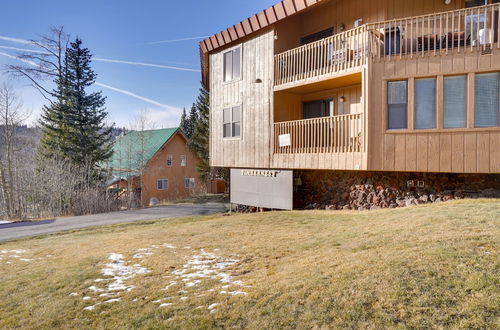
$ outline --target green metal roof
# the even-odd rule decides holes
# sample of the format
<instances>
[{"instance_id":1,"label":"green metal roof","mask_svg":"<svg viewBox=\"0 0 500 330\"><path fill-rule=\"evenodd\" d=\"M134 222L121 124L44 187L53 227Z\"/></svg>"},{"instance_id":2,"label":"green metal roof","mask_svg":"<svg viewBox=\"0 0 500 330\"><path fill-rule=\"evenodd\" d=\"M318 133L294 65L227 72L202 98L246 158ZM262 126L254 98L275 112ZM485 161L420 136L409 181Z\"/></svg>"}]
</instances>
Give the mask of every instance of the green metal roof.
<instances>
[{"instance_id":1,"label":"green metal roof","mask_svg":"<svg viewBox=\"0 0 500 330\"><path fill-rule=\"evenodd\" d=\"M124 170L139 171L160 149L178 130L178 128L170 128L166 129L162 129L142 131L132 131L117 139L113 147L113 155L106 167L115 170Z\"/></svg>"}]
</instances>

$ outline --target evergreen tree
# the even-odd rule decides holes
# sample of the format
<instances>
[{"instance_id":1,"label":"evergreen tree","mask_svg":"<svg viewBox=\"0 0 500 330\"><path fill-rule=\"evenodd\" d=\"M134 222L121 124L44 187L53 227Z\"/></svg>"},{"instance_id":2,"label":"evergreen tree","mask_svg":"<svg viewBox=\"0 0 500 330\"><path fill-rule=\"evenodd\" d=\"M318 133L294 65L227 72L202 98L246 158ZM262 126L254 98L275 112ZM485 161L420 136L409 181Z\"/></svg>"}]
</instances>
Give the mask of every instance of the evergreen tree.
<instances>
[{"instance_id":1,"label":"evergreen tree","mask_svg":"<svg viewBox=\"0 0 500 330\"><path fill-rule=\"evenodd\" d=\"M209 92L203 85L200 89L200 93L195 104L193 104L190 117L192 117L193 107L196 111L196 120L194 123L193 133L191 138L188 142L188 148L196 155L200 158L200 162L197 167L200 177L203 181L210 179L211 174L209 162L209 117L210 113L209 104Z\"/></svg>"},{"instance_id":2,"label":"evergreen tree","mask_svg":"<svg viewBox=\"0 0 500 330\"><path fill-rule=\"evenodd\" d=\"M194 133L199 117L198 111L197 107L195 103L193 103L189 114L189 127L190 133L189 138L191 139Z\"/></svg>"},{"instance_id":3,"label":"evergreen tree","mask_svg":"<svg viewBox=\"0 0 500 330\"><path fill-rule=\"evenodd\" d=\"M77 37L74 42L70 43L70 47L66 49L64 67L64 73L61 78L56 80L56 89L57 101L45 108L42 115L41 124L43 131L41 150L43 156L51 158L55 156L60 156L76 164L87 165L95 168L98 163L106 161L112 155L111 144L113 127L106 127L105 121L107 114L104 107L105 99L100 92L87 93L86 89L94 84L96 76L90 65L92 56L87 48L82 48L82 41Z\"/></svg>"},{"instance_id":4,"label":"evergreen tree","mask_svg":"<svg viewBox=\"0 0 500 330\"><path fill-rule=\"evenodd\" d=\"M188 127L188 120L185 107L184 109L183 107L183 111L182 113L179 127L182 132L187 136Z\"/></svg>"}]
</instances>

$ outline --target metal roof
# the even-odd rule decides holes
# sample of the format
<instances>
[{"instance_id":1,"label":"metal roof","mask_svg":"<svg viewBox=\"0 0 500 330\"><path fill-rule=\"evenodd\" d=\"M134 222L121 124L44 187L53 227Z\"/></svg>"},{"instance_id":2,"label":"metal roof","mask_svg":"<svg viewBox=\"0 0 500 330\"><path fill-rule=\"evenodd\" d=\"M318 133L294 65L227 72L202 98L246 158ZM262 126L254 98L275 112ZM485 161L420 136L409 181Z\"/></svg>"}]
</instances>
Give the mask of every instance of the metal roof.
<instances>
[{"instance_id":1,"label":"metal roof","mask_svg":"<svg viewBox=\"0 0 500 330\"><path fill-rule=\"evenodd\" d=\"M145 165L179 130L179 128L169 128L163 129L141 131L132 131L121 137L116 141L113 147L113 155L106 167L118 171L122 170L133 171L138 171L141 169L141 165Z\"/></svg>"}]
</instances>

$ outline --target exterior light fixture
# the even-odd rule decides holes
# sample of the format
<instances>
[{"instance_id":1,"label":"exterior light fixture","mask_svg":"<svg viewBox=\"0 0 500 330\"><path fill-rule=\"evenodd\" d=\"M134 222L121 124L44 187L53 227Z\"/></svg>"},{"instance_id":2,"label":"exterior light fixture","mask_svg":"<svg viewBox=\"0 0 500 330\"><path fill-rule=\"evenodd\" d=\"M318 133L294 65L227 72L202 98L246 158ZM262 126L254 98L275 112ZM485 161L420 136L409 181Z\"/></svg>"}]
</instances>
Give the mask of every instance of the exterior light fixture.
<instances>
[{"instance_id":1,"label":"exterior light fixture","mask_svg":"<svg viewBox=\"0 0 500 330\"><path fill-rule=\"evenodd\" d=\"M342 96L339 98L339 102L342 103L344 103L346 99L344 98L346 97Z\"/></svg>"},{"instance_id":2,"label":"exterior light fixture","mask_svg":"<svg viewBox=\"0 0 500 330\"><path fill-rule=\"evenodd\" d=\"M453 0L444 0L444 4L446 5L450 5L452 1Z\"/></svg>"}]
</instances>

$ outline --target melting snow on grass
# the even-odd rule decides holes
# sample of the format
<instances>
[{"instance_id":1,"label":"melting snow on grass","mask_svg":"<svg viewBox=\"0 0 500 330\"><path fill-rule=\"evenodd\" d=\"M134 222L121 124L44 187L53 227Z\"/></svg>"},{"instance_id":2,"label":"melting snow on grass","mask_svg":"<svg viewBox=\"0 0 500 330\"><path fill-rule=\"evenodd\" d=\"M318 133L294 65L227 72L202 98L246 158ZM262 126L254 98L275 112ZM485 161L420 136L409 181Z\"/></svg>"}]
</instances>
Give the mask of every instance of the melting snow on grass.
<instances>
[{"instance_id":1,"label":"melting snow on grass","mask_svg":"<svg viewBox=\"0 0 500 330\"><path fill-rule=\"evenodd\" d=\"M239 263L239 260L222 257L213 253L206 252L202 248L199 253L187 258L186 262L181 269L175 270L171 274L175 276L174 280L170 281L163 290L170 291L174 289L182 289L178 293L184 295L178 299L182 302L189 299L189 293L193 293L197 298L205 295L195 291L204 281L215 280L221 282L223 291L219 291L220 294L227 294L235 296L245 295L248 294L240 289L249 287L241 281L235 279L229 272L229 268ZM160 299L153 302L161 305L158 307L164 307L172 305L172 303L163 303L164 300L171 300L176 298L170 297L168 298ZM215 312L216 302L208 307L211 313ZM217 292L213 288L207 292Z\"/></svg>"},{"instance_id":2,"label":"melting snow on grass","mask_svg":"<svg viewBox=\"0 0 500 330\"><path fill-rule=\"evenodd\" d=\"M113 297L103 302L99 302L91 306L84 307L85 310L94 310L96 306L105 303L112 303L120 301L122 298L115 298L123 292L128 292L134 289L134 286L126 283L126 281L140 274L143 274L151 272L147 268L143 267L138 264L130 265L132 266L126 265L125 257L121 254L115 253L111 253L108 259L110 262L105 265L101 272L103 275L109 277L107 278L94 280L97 283L107 282L106 287L99 287L95 285L89 287L88 289L96 294L99 293L99 297ZM93 298L86 296L83 300L89 300Z\"/></svg>"}]
</instances>

